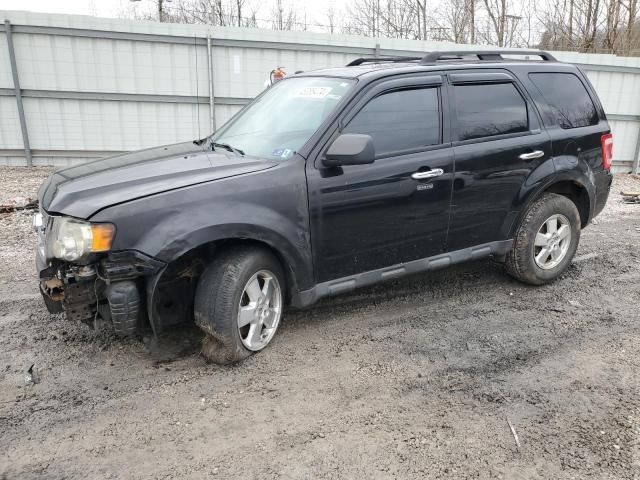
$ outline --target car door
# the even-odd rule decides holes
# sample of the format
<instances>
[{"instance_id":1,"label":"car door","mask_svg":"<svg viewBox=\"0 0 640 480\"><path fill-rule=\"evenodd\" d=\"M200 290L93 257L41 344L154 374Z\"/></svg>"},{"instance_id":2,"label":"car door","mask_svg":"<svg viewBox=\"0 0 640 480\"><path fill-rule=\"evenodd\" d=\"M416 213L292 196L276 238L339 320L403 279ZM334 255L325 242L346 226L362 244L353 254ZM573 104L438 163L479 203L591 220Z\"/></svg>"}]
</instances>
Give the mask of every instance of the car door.
<instances>
[{"instance_id":1,"label":"car door","mask_svg":"<svg viewBox=\"0 0 640 480\"><path fill-rule=\"evenodd\" d=\"M442 93L442 78L439 74L426 77L389 80L374 85L356 100L327 136L307 169L312 241L318 283L442 253L446 239L452 183L453 157L449 142L445 99ZM371 135L376 150L375 163L327 168L322 165L323 154L339 133L357 133Z\"/></svg>"},{"instance_id":2,"label":"car door","mask_svg":"<svg viewBox=\"0 0 640 480\"><path fill-rule=\"evenodd\" d=\"M536 169L553 168L552 162L544 162L551 157L551 144L547 132L541 128L540 119L526 92L518 83L513 75L507 71L482 72L475 71L448 74L451 103L453 148L455 159L455 174L447 250L452 251L501 240L508 239L511 227L519 212L522 186Z\"/></svg>"}]
</instances>

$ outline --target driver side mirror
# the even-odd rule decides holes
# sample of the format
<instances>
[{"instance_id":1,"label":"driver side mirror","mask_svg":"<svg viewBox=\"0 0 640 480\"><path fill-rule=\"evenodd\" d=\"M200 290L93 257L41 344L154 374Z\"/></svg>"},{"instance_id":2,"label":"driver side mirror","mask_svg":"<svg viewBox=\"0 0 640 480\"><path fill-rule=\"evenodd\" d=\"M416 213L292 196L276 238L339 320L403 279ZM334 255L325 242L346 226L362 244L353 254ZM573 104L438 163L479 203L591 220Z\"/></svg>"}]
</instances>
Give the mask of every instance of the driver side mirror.
<instances>
[{"instance_id":1,"label":"driver side mirror","mask_svg":"<svg viewBox=\"0 0 640 480\"><path fill-rule=\"evenodd\" d=\"M374 162L375 156L375 150L371 136L360 134L350 134L349 133L338 136L328 149L322 162L325 167L334 167L344 165L355 165L370 164Z\"/></svg>"}]
</instances>

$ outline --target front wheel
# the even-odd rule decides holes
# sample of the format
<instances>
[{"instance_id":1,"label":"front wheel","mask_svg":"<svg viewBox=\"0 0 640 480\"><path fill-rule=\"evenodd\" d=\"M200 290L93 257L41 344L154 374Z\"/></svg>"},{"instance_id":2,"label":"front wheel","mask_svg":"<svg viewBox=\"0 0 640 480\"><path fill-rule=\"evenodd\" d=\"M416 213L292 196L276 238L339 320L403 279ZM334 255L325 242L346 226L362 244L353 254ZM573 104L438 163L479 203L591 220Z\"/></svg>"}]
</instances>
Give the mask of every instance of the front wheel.
<instances>
[{"instance_id":1,"label":"front wheel","mask_svg":"<svg viewBox=\"0 0 640 480\"><path fill-rule=\"evenodd\" d=\"M539 198L528 208L517 229L512 249L507 255L505 265L508 273L519 280L530 284L539 285L552 282L565 272L571 262L579 243L581 224L579 213L574 203L569 199L561 195L548 193Z\"/></svg>"},{"instance_id":2,"label":"front wheel","mask_svg":"<svg viewBox=\"0 0 640 480\"><path fill-rule=\"evenodd\" d=\"M207 335L203 343L202 355L214 362L224 364L235 363L264 348L270 343L274 336L281 320L284 304L284 276L278 260L267 250L259 248L243 247L231 249L222 253L206 268L197 285L194 307L195 322Z\"/></svg>"}]
</instances>

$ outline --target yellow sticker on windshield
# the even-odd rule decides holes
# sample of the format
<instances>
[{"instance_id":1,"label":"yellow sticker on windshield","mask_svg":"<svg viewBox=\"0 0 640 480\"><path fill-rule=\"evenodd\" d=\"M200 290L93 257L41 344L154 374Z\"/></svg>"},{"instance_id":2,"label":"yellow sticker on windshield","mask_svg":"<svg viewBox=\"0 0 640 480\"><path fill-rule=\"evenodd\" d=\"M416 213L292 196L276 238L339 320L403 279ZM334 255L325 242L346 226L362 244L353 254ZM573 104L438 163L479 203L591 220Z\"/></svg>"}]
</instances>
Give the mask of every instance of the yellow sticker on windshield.
<instances>
[{"instance_id":1,"label":"yellow sticker on windshield","mask_svg":"<svg viewBox=\"0 0 640 480\"><path fill-rule=\"evenodd\" d=\"M326 97L332 89L331 87L305 87L297 91L295 96L297 97L310 98L314 98L318 99Z\"/></svg>"}]
</instances>

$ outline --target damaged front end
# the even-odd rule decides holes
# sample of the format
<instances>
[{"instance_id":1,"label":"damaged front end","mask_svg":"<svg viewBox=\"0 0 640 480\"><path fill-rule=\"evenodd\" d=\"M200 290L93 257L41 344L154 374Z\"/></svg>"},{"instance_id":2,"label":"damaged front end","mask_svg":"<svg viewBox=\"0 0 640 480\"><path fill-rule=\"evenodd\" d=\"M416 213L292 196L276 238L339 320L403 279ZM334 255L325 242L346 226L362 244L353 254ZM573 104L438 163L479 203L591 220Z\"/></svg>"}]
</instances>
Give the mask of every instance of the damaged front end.
<instances>
[{"instance_id":1,"label":"damaged front end","mask_svg":"<svg viewBox=\"0 0 640 480\"><path fill-rule=\"evenodd\" d=\"M145 317L146 277L152 278L165 267L164 263L136 251L110 252L110 245L115 231L111 224L95 224L66 217L54 217L42 212L34 217L34 229L38 235L37 267L39 272L40 289L49 313L65 313L69 320L80 321L94 328L104 322L111 322L117 334L125 336L135 333L143 323Z\"/></svg>"}]
</instances>

